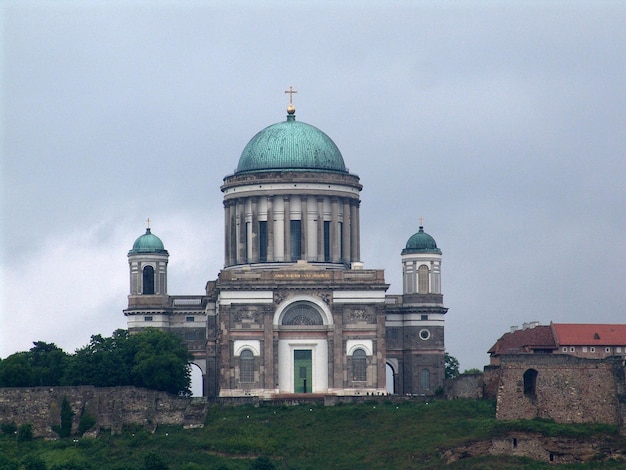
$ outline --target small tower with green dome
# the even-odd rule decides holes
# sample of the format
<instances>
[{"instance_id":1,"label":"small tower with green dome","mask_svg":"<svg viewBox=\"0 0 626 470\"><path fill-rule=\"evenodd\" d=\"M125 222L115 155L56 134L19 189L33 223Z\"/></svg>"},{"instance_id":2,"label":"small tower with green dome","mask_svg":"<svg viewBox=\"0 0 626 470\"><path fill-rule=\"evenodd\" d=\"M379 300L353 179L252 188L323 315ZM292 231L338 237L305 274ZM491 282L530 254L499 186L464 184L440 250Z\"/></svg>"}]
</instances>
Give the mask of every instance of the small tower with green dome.
<instances>
[{"instance_id":1,"label":"small tower with green dome","mask_svg":"<svg viewBox=\"0 0 626 470\"><path fill-rule=\"evenodd\" d=\"M447 311L443 304L443 296L441 292L441 265L442 253L433 237L425 232L421 219L418 231L410 237L401 253L403 276L403 293L395 304L390 304L387 309L386 333L387 359L394 371L394 390L400 394L430 395L443 386L445 375L444 317Z\"/></svg>"},{"instance_id":2,"label":"small tower with green dome","mask_svg":"<svg viewBox=\"0 0 626 470\"><path fill-rule=\"evenodd\" d=\"M408 240L405 247L402 251L403 283L403 294L441 294L441 272L440 272L442 252L438 247L433 237L424 231L423 226L420 225L418 232L411 236Z\"/></svg>"},{"instance_id":3,"label":"small tower with green dome","mask_svg":"<svg viewBox=\"0 0 626 470\"><path fill-rule=\"evenodd\" d=\"M128 253L128 258L130 269L130 295L167 295L167 267L169 255L162 242L156 235L152 234L150 227L147 227L145 233L136 239L131 250Z\"/></svg>"}]
</instances>

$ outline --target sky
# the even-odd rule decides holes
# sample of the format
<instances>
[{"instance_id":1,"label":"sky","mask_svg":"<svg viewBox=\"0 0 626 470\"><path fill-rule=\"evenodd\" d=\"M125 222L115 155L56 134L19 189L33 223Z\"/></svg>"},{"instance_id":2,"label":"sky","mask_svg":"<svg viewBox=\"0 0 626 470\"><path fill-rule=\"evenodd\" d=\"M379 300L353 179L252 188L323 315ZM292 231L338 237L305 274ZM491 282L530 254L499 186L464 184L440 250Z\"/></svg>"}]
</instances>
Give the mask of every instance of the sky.
<instances>
[{"instance_id":1,"label":"sky","mask_svg":"<svg viewBox=\"0 0 626 470\"><path fill-rule=\"evenodd\" d=\"M361 178L361 256L366 268L384 268L390 294L402 293L401 251L424 217L424 230L434 237L442 251L442 290L446 308L446 350L460 361L460 369L481 368L489 362L487 351L512 326L532 321L566 323L624 323L626 297L626 3L620 1L396 2L57 1L7 0L0 5L1 63L1 119L0 358L32 348L32 341L54 342L68 353L87 344L94 333L106 336L127 325L123 312L129 291L128 249L145 230L147 218L169 252L169 294L202 294L207 280L215 279L223 265L223 231L222 180L234 171L243 147L260 129L285 119L289 85L293 85L297 119L323 129L337 144L350 171Z\"/></svg>"}]
</instances>

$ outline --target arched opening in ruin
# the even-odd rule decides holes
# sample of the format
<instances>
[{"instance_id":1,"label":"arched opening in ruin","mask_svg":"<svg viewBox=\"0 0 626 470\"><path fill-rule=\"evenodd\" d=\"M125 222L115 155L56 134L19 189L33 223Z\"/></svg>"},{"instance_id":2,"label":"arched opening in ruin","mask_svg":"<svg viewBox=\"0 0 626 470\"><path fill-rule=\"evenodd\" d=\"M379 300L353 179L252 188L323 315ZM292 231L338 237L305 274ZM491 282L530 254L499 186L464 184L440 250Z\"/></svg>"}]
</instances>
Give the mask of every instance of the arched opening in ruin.
<instances>
[{"instance_id":1,"label":"arched opening in ruin","mask_svg":"<svg viewBox=\"0 0 626 470\"><path fill-rule=\"evenodd\" d=\"M529 398L534 399L536 398L536 385L538 373L535 369L529 369L524 372L523 376L524 386L524 395Z\"/></svg>"}]
</instances>

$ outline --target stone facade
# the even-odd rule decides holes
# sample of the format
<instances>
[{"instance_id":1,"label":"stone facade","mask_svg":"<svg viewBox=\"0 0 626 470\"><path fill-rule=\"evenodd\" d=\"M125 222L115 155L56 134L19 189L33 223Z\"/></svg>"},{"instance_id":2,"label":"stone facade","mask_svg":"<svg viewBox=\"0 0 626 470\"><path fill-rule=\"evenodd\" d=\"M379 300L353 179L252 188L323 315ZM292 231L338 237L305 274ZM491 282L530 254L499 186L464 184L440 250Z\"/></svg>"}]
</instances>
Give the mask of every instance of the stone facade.
<instances>
[{"instance_id":1,"label":"stone facade","mask_svg":"<svg viewBox=\"0 0 626 470\"><path fill-rule=\"evenodd\" d=\"M131 281L126 314L129 332L154 327L175 333L184 339L203 375L203 396L214 398L257 396L265 399L290 394L313 393L338 396L356 396L366 394L434 395L444 384L444 317L446 312L441 291L441 252L432 237L419 228L402 251L403 295L388 295L383 269L365 269L361 256L360 229L361 179L347 170L340 151L325 133L295 119L295 108L289 108L287 120L268 127L255 135L244 148L234 174L225 177L222 187L224 211L224 266L217 279L207 282L204 295L172 296L167 295L167 264L169 255L161 241L149 230L137 239L128 255ZM393 373L393 390L387 390L387 371Z\"/></svg>"},{"instance_id":2,"label":"stone facade","mask_svg":"<svg viewBox=\"0 0 626 470\"><path fill-rule=\"evenodd\" d=\"M121 432L125 425L138 425L153 431L158 425L186 425L191 427L203 425L208 406L205 400L170 395L166 393L132 387L120 387L98 388L90 386L68 387L0 388L0 422L5 423L13 422L17 425L32 424L34 436L53 438L58 436L52 428L61 424L61 410L64 397L68 402L74 414L72 422L72 433L78 432L81 417L85 414L97 420L91 432L107 430L113 433Z\"/></svg>"},{"instance_id":3,"label":"stone facade","mask_svg":"<svg viewBox=\"0 0 626 470\"><path fill-rule=\"evenodd\" d=\"M500 357L497 400L497 418L506 420L542 418L552 419L560 423L602 423L622 425L625 417L626 389L624 385L624 361L620 358L611 358L603 360L584 359L565 355L534 355L504 355Z\"/></svg>"}]
</instances>

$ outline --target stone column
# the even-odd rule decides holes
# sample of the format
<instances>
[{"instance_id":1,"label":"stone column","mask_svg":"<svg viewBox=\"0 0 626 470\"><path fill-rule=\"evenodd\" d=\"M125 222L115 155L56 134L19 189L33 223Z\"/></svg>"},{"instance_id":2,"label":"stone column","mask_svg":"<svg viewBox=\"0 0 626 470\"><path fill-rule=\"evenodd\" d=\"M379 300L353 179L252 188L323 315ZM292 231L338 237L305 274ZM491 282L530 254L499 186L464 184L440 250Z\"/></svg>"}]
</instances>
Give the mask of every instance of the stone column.
<instances>
[{"instance_id":1,"label":"stone column","mask_svg":"<svg viewBox=\"0 0 626 470\"><path fill-rule=\"evenodd\" d=\"M324 261L324 221L323 202L323 198L319 197L317 200L317 208L318 212L317 217L318 221L317 224L317 261L322 262Z\"/></svg>"},{"instance_id":2,"label":"stone column","mask_svg":"<svg viewBox=\"0 0 626 470\"><path fill-rule=\"evenodd\" d=\"M358 261L357 246L357 230L356 221L357 205L357 201L351 200L350 208L351 212L351 228L350 232L351 238L351 261Z\"/></svg>"},{"instance_id":3,"label":"stone column","mask_svg":"<svg viewBox=\"0 0 626 470\"><path fill-rule=\"evenodd\" d=\"M351 260L351 225L350 202L346 197L343 201L343 225L342 244L343 252L342 261L349 265Z\"/></svg>"},{"instance_id":4,"label":"stone column","mask_svg":"<svg viewBox=\"0 0 626 470\"><path fill-rule=\"evenodd\" d=\"M274 234L274 261L285 261L284 250L284 223L285 219L284 206L282 196L276 196L273 205L275 217Z\"/></svg>"},{"instance_id":5,"label":"stone column","mask_svg":"<svg viewBox=\"0 0 626 470\"><path fill-rule=\"evenodd\" d=\"M355 227L356 235L356 242L355 261L361 261L360 252L360 213L359 211L360 201L356 201L355 208L356 206L355 219L352 220Z\"/></svg>"},{"instance_id":6,"label":"stone column","mask_svg":"<svg viewBox=\"0 0 626 470\"><path fill-rule=\"evenodd\" d=\"M249 250L251 251L250 258L251 263L259 263L259 255L258 222L258 206L256 197L251 197L251 233L250 237Z\"/></svg>"},{"instance_id":7,"label":"stone column","mask_svg":"<svg viewBox=\"0 0 626 470\"><path fill-rule=\"evenodd\" d=\"M338 210L338 205L339 201L337 197L333 197L332 199L331 234L331 260L334 264L340 261L340 252L339 248L340 246L339 233Z\"/></svg>"},{"instance_id":8,"label":"stone column","mask_svg":"<svg viewBox=\"0 0 626 470\"><path fill-rule=\"evenodd\" d=\"M290 196L284 196L284 261L292 261L291 257L290 246L291 242L290 223L291 216L290 213Z\"/></svg>"},{"instance_id":9,"label":"stone column","mask_svg":"<svg viewBox=\"0 0 626 470\"><path fill-rule=\"evenodd\" d=\"M308 246L307 248L308 240L308 227L307 200L307 196L302 196L301 199L301 248L300 259L308 260Z\"/></svg>"},{"instance_id":10,"label":"stone column","mask_svg":"<svg viewBox=\"0 0 626 470\"><path fill-rule=\"evenodd\" d=\"M237 264L242 264L246 262L247 255L245 252L247 232L246 228L245 211L245 203L244 199L237 199L237 222L238 226L237 247Z\"/></svg>"},{"instance_id":11,"label":"stone column","mask_svg":"<svg viewBox=\"0 0 626 470\"><path fill-rule=\"evenodd\" d=\"M274 220L273 201L273 197L267 197L267 262L274 262Z\"/></svg>"},{"instance_id":12,"label":"stone column","mask_svg":"<svg viewBox=\"0 0 626 470\"><path fill-rule=\"evenodd\" d=\"M224 225L225 229L224 234L224 262L225 266L229 266L231 263L231 250L230 243L231 237L230 233L231 229L230 208L231 205L229 201L223 201L224 209Z\"/></svg>"}]
</instances>

